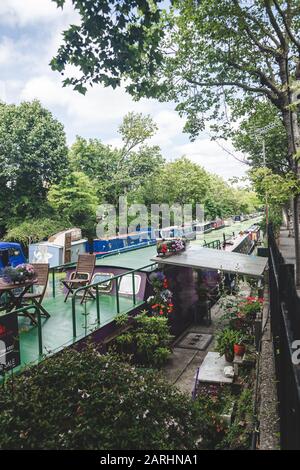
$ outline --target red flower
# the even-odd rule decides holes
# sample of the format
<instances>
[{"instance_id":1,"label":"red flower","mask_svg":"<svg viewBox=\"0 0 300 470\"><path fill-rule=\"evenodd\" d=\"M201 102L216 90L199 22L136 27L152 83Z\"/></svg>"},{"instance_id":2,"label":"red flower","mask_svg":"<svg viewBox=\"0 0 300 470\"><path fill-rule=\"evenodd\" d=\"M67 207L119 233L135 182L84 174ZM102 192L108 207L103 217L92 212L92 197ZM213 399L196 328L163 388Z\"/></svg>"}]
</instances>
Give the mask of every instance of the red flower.
<instances>
[{"instance_id":1,"label":"red flower","mask_svg":"<svg viewBox=\"0 0 300 470\"><path fill-rule=\"evenodd\" d=\"M168 250L168 248L166 244L163 244L161 247L161 251L164 253L166 253Z\"/></svg>"}]
</instances>

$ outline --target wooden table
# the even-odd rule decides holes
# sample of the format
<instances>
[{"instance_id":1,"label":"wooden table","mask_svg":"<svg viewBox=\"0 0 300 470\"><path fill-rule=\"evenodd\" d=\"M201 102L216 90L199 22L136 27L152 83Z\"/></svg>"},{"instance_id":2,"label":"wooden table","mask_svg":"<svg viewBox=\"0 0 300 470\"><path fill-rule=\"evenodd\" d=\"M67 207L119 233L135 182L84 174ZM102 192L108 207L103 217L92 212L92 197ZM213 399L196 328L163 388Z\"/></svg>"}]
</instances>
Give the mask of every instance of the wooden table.
<instances>
[{"instance_id":1,"label":"wooden table","mask_svg":"<svg viewBox=\"0 0 300 470\"><path fill-rule=\"evenodd\" d=\"M35 280L30 280L22 282L17 284L5 282L1 277L0 279L0 298L6 293L8 296L8 302L4 306L4 310L7 312L11 312L11 311L22 307L22 302L24 296L37 281ZM15 289L21 289L23 290L15 294Z\"/></svg>"}]
</instances>

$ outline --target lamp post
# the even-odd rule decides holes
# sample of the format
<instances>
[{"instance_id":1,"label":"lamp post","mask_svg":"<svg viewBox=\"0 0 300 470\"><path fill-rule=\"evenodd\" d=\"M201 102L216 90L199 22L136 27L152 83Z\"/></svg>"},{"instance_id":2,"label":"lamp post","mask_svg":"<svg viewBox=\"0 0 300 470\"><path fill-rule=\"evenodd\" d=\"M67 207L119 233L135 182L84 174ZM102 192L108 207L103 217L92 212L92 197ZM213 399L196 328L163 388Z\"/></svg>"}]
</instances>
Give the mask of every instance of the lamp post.
<instances>
[{"instance_id":1,"label":"lamp post","mask_svg":"<svg viewBox=\"0 0 300 470\"><path fill-rule=\"evenodd\" d=\"M264 135L270 130L276 127L277 124L273 123L271 123L261 128L255 129L253 130L254 136L257 141L262 143L263 166L266 167L266 146L265 139ZM269 220L268 199L268 195L266 192L265 201L265 208L266 228L267 233L268 231Z\"/></svg>"}]
</instances>

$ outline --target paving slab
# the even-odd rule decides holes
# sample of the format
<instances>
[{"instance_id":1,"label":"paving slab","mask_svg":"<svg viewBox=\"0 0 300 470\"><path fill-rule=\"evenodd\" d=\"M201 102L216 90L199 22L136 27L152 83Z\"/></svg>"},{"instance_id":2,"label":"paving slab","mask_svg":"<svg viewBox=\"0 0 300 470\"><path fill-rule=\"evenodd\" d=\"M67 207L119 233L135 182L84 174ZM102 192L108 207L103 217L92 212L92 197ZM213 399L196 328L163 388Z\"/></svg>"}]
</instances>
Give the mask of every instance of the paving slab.
<instances>
[{"instance_id":1,"label":"paving slab","mask_svg":"<svg viewBox=\"0 0 300 470\"><path fill-rule=\"evenodd\" d=\"M224 368L228 366L232 366L233 365L226 361L224 356L220 356L218 352L208 352L203 361L200 367L198 375L198 382L221 383L229 383L229 384L233 382L233 378L224 376Z\"/></svg>"}]
</instances>

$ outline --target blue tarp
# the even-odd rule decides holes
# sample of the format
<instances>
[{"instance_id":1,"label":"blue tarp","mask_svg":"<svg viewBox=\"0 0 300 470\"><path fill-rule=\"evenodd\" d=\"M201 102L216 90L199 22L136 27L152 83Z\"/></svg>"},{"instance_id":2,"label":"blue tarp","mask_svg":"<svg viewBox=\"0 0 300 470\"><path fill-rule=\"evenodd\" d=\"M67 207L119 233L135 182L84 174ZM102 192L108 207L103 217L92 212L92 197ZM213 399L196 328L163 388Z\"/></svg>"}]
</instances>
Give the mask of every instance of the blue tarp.
<instances>
[{"instance_id":1,"label":"blue tarp","mask_svg":"<svg viewBox=\"0 0 300 470\"><path fill-rule=\"evenodd\" d=\"M5 268L4 263L6 258L5 254L8 254L8 258L9 264L10 265L14 267L22 263L26 263L26 259L24 255L20 244L18 243L4 242L0 242L0 268L1 270L4 266Z\"/></svg>"}]
</instances>

